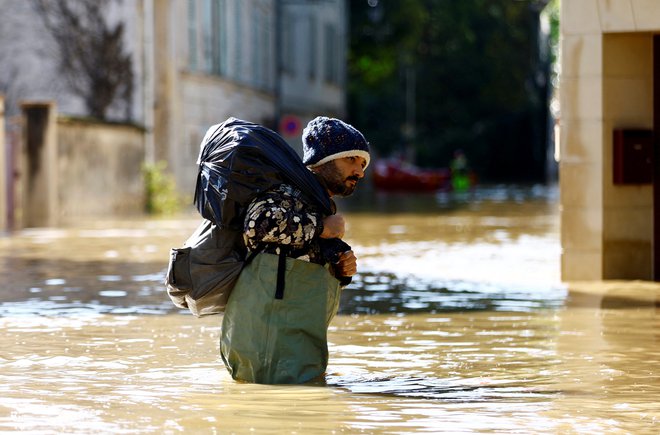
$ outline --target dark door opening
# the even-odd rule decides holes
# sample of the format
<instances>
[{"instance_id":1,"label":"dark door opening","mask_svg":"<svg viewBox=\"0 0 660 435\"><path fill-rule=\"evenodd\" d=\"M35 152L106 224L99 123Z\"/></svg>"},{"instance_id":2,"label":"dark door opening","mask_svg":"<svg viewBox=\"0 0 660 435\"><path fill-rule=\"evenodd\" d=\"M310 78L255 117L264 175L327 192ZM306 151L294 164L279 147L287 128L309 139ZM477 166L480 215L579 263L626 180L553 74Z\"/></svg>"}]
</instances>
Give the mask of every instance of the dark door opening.
<instances>
[{"instance_id":1,"label":"dark door opening","mask_svg":"<svg viewBox=\"0 0 660 435\"><path fill-rule=\"evenodd\" d=\"M55 149L54 126L53 122L54 110L51 104L23 104L23 147L20 170L22 197L21 205L22 227L34 227L53 226L55 222L57 199L56 193L57 185L55 176L57 165L57 154Z\"/></svg>"},{"instance_id":2,"label":"dark door opening","mask_svg":"<svg viewBox=\"0 0 660 435\"><path fill-rule=\"evenodd\" d=\"M654 152L653 165L653 265L653 277L654 281L660 281L660 35L653 35L653 133L653 148Z\"/></svg>"}]
</instances>

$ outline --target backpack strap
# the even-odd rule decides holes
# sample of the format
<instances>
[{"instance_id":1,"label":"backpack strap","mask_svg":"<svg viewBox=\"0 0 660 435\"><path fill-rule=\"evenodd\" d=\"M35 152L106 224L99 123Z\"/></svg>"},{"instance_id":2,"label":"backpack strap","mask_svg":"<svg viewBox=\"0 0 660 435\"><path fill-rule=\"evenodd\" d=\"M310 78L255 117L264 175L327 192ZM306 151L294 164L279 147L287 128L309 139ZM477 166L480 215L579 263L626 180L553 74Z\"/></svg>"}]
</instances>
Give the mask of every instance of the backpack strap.
<instances>
[{"instance_id":1,"label":"backpack strap","mask_svg":"<svg viewBox=\"0 0 660 435\"><path fill-rule=\"evenodd\" d=\"M283 299L284 295L285 283L286 261L287 256L284 249L280 248L280 253L278 258L277 279L276 286L275 299Z\"/></svg>"}]
</instances>

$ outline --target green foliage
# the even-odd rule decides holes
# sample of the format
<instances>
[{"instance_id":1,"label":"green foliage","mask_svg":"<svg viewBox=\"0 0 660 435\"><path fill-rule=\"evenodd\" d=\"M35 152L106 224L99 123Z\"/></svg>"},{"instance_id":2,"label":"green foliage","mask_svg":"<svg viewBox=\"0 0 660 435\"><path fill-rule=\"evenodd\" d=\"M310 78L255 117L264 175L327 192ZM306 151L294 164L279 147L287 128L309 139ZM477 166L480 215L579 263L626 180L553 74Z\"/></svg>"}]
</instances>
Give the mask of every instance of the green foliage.
<instances>
[{"instance_id":1,"label":"green foliage","mask_svg":"<svg viewBox=\"0 0 660 435\"><path fill-rule=\"evenodd\" d=\"M557 48L559 43L560 30L559 26L560 12L560 0L550 0L544 11L544 13L548 15L550 23L550 35L551 45L553 48Z\"/></svg>"},{"instance_id":2,"label":"green foliage","mask_svg":"<svg viewBox=\"0 0 660 435\"><path fill-rule=\"evenodd\" d=\"M557 70L559 50L560 26L560 0L550 0L543 12L546 16L549 22L549 31L551 63L556 68L553 68L553 75L557 76Z\"/></svg>"},{"instance_id":3,"label":"green foliage","mask_svg":"<svg viewBox=\"0 0 660 435\"><path fill-rule=\"evenodd\" d=\"M543 51L547 43L539 31L539 15L548 0L403 0L351 1L351 38L349 62L349 110L351 121L360 127L379 155L401 154L412 147L418 164L429 166L447 166L455 149L462 149L483 179L532 179L541 177L543 172L549 74L549 60ZM414 123L413 135L405 129L407 120ZM412 96L415 105L407 103ZM411 96L411 75L414 92Z\"/></svg>"},{"instance_id":4,"label":"green foliage","mask_svg":"<svg viewBox=\"0 0 660 435\"><path fill-rule=\"evenodd\" d=\"M174 180L171 175L166 172L167 164L165 161L160 161L154 164L143 164L143 171L145 186L145 208L147 213L157 215L172 214L180 210L182 202L177 192Z\"/></svg>"},{"instance_id":5,"label":"green foliage","mask_svg":"<svg viewBox=\"0 0 660 435\"><path fill-rule=\"evenodd\" d=\"M422 24L427 21L427 12L421 0L403 0L394 2L389 1L387 7L383 6L384 2L373 8L369 7L365 8L361 2L351 1L352 33L349 64L350 74L355 77L361 77L360 84L375 89L388 85L390 78L397 73L399 66L402 62L408 64L414 63L415 49L421 36L423 28Z\"/></svg>"}]
</instances>

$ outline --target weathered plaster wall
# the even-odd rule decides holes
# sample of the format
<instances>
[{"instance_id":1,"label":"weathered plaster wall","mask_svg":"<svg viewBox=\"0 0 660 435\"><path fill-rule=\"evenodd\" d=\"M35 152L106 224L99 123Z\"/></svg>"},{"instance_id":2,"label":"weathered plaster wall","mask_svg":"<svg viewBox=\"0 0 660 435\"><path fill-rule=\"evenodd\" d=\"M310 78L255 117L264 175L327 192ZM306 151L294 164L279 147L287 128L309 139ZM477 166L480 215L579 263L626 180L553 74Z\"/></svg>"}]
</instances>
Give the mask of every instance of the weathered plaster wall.
<instances>
[{"instance_id":1,"label":"weathered plaster wall","mask_svg":"<svg viewBox=\"0 0 660 435\"><path fill-rule=\"evenodd\" d=\"M232 116L260 124L268 125L275 118L275 105L273 95L264 93L217 77L194 74L181 74L180 81L183 95L182 99L181 122L183 133L183 141L177 148L178 155L174 156L172 161L176 162L177 186L182 193L191 195L194 190L198 170L196 162L198 156L200 143L208 128L223 121Z\"/></svg>"},{"instance_id":2,"label":"weathered plaster wall","mask_svg":"<svg viewBox=\"0 0 660 435\"><path fill-rule=\"evenodd\" d=\"M562 64L560 88L561 124L561 151L560 170L561 214L562 279L600 279L602 275L602 156L603 152L602 127L602 38L599 25L592 19L598 12L585 7L587 3L595 7L595 1L579 2L569 1L562 2L562 31L561 48Z\"/></svg>"},{"instance_id":3,"label":"weathered plaster wall","mask_svg":"<svg viewBox=\"0 0 660 435\"><path fill-rule=\"evenodd\" d=\"M60 223L70 222L80 218L101 217L112 217L143 213L144 209L144 187L141 167L144 161L143 130L131 126L88 123L74 120L59 119L57 124L58 156L58 183L59 217Z\"/></svg>"},{"instance_id":4,"label":"weathered plaster wall","mask_svg":"<svg viewBox=\"0 0 660 435\"><path fill-rule=\"evenodd\" d=\"M4 103L4 97L0 94L0 234L8 229L8 185L7 180L9 177L9 168L7 164L7 149L5 139L5 126Z\"/></svg>"}]
</instances>

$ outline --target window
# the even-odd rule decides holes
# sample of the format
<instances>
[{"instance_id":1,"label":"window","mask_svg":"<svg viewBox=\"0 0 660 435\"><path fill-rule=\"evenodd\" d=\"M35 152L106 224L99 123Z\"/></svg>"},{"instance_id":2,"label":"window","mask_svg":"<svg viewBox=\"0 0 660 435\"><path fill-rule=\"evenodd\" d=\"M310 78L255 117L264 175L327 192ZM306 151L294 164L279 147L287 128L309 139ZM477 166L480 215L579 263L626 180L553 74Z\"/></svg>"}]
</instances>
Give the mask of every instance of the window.
<instances>
[{"instance_id":1,"label":"window","mask_svg":"<svg viewBox=\"0 0 660 435\"><path fill-rule=\"evenodd\" d=\"M226 0L188 0L188 66L190 70L221 75L226 74L227 64L227 42L226 9Z\"/></svg>"},{"instance_id":2,"label":"window","mask_svg":"<svg viewBox=\"0 0 660 435\"><path fill-rule=\"evenodd\" d=\"M309 34L308 43L308 54L307 58L308 66L308 73L309 79L313 81L315 79L317 72L317 53L318 49L317 44L317 20L314 15L310 15L308 21L309 29L308 36Z\"/></svg>"},{"instance_id":3,"label":"window","mask_svg":"<svg viewBox=\"0 0 660 435\"><path fill-rule=\"evenodd\" d=\"M218 54L215 42L214 25L213 26L214 10L213 12L215 1L213 0L203 0L202 16L202 20L203 62L201 66L202 71L209 73L213 73L214 57Z\"/></svg>"},{"instance_id":4,"label":"window","mask_svg":"<svg viewBox=\"0 0 660 435\"><path fill-rule=\"evenodd\" d=\"M270 78L271 74L272 54L274 46L271 44L273 23L273 4L267 0L261 0L254 3L252 8L251 41L251 53L252 85L257 88L264 89L269 89L272 87Z\"/></svg>"},{"instance_id":5,"label":"window","mask_svg":"<svg viewBox=\"0 0 660 435\"><path fill-rule=\"evenodd\" d=\"M188 64L191 70L197 70L197 52L198 48L197 39L197 32L196 1L192 0L188 2Z\"/></svg>"},{"instance_id":6,"label":"window","mask_svg":"<svg viewBox=\"0 0 660 435\"><path fill-rule=\"evenodd\" d=\"M273 0L254 0L248 3L243 0L188 0L187 18L188 22L188 68L192 71L229 77L236 81L261 89L270 89L274 85L271 75L274 58L273 48L274 4Z\"/></svg>"},{"instance_id":7,"label":"window","mask_svg":"<svg viewBox=\"0 0 660 435\"><path fill-rule=\"evenodd\" d=\"M296 55L296 46L295 29L296 23L294 14L289 11L285 11L284 13L282 29L283 34L282 37L283 44L282 45L282 65L281 65L283 72L294 75L295 71Z\"/></svg>"},{"instance_id":8,"label":"window","mask_svg":"<svg viewBox=\"0 0 660 435\"><path fill-rule=\"evenodd\" d=\"M272 83L271 75L272 71L274 49L273 38L274 14L273 3L268 0L259 0L252 4L252 21L251 25L252 29L250 52L252 56L252 85L257 88L264 89L272 89Z\"/></svg>"},{"instance_id":9,"label":"window","mask_svg":"<svg viewBox=\"0 0 660 435\"><path fill-rule=\"evenodd\" d=\"M274 16L264 13L263 18L263 23L261 35L261 40L262 54L261 54L263 65L262 70L263 80L263 86L267 89L272 89L273 78L273 72L274 44L270 43L273 41Z\"/></svg>"},{"instance_id":10,"label":"window","mask_svg":"<svg viewBox=\"0 0 660 435\"><path fill-rule=\"evenodd\" d=\"M334 24L326 24L324 27L325 58L324 73L324 79L330 83L339 83L339 52L338 33Z\"/></svg>"},{"instance_id":11,"label":"window","mask_svg":"<svg viewBox=\"0 0 660 435\"><path fill-rule=\"evenodd\" d=\"M214 71L221 75L227 75L227 45L226 0L219 0L214 12L214 25L216 30L214 44L218 49L214 58Z\"/></svg>"},{"instance_id":12,"label":"window","mask_svg":"<svg viewBox=\"0 0 660 435\"><path fill-rule=\"evenodd\" d=\"M244 40L243 31L243 15L242 0L234 0L235 14L233 18L234 26L234 57L233 61L234 65L234 79L237 81L245 81L242 64L243 59L242 56L244 48L242 44Z\"/></svg>"},{"instance_id":13,"label":"window","mask_svg":"<svg viewBox=\"0 0 660 435\"><path fill-rule=\"evenodd\" d=\"M252 9L252 32L251 39L252 45L251 49L252 55L252 79L255 86L260 87L264 85L261 82L263 72L262 53L265 49L261 44L260 36L262 33L263 23L260 8L256 7Z\"/></svg>"}]
</instances>

